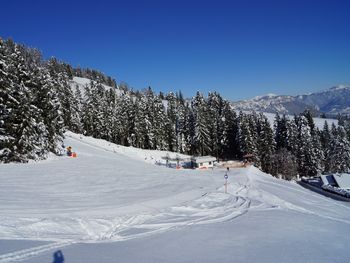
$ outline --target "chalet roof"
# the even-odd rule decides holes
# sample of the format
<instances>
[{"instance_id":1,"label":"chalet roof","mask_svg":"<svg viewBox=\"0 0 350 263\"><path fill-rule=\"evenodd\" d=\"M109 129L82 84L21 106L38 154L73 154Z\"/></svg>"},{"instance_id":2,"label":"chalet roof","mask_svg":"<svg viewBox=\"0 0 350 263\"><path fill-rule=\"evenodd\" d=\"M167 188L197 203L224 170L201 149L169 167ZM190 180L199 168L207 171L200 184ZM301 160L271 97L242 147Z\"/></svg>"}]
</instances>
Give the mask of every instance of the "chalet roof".
<instances>
[{"instance_id":1,"label":"chalet roof","mask_svg":"<svg viewBox=\"0 0 350 263\"><path fill-rule=\"evenodd\" d=\"M321 179L324 185L328 185L337 186L337 183L334 178L333 175L321 175Z\"/></svg>"},{"instance_id":2,"label":"chalet roof","mask_svg":"<svg viewBox=\"0 0 350 263\"><path fill-rule=\"evenodd\" d=\"M350 174L346 173L343 173L339 174L334 174L333 176L335 180L339 186L340 188L345 189L350 189Z\"/></svg>"},{"instance_id":3,"label":"chalet roof","mask_svg":"<svg viewBox=\"0 0 350 263\"><path fill-rule=\"evenodd\" d=\"M198 163L205 162L211 162L216 161L216 158L211 156L193 156L191 159L191 161Z\"/></svg>"}]
</instances>

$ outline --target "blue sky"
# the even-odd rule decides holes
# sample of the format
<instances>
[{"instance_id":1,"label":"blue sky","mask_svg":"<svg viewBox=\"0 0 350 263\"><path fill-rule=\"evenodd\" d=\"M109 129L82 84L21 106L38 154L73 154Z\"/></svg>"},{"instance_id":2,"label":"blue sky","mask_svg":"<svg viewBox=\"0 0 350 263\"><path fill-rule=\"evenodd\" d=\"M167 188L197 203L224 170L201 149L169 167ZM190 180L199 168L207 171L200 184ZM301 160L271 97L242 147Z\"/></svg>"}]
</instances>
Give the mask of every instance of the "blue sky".
<instances>
[{"instance_id":1,"label":"blue sky","mask_svg":"<svg viewBox=\"0 0 350 263\"><path fill-rule=\"evenodd\" d=\"M325 89L338 84L350 84L350 1L265 0L227 1L165 1L105 1L15 1L4 1L1 5L0 28L0 36L4 38L12 37L15 41L41 49L45 57L53 56L77 66L95 68L113 77L118 81L124 81L137 90L150 86L157 91L181 91L189 98L198 90L204 93L216 90L226 98L235 100L268 93L287 94L299 94Z\"/></svg>"}]
</instances>

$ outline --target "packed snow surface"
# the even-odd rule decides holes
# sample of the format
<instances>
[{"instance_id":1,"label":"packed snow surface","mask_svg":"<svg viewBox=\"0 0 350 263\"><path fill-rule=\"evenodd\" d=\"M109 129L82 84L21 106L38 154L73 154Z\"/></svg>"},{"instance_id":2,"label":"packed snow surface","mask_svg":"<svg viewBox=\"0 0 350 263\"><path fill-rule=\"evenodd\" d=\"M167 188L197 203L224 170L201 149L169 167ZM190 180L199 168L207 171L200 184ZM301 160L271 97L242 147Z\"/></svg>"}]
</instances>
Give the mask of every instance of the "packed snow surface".
<instances>
[{"instance_id":1,"label":"packed snow surface","mask_svg":"<svg viewBox=\"0 0 350 263\"><path fill-rule=\"evenodd\" d=\"M0 165L0 262L52 262L52 254L61 249L67 262L347 262L349 257L348 246L350 239L350 206L346 203L333 200L309 191L292 182L283 181L265 174L253 167L229 170L228 194L224 193L224 177L226 170L217 169L204 171L194 170L177 170L165 167L162 163L166 152L142 150L118 145L72 133L66 133L65 146L71 145L78 158L56 157L37 163Z\"/></svg>"},{"instance_id":2,"label":"packed snow surface","mask_svg":"<svg viewBox=\"0 0 350 263\"><path fill-rule=\"evenodd\" d=\"M75 89L79 89L81 93L81 94L85 94L86 87L90 85L91 81L90 79L79 77L73 77L73 78L70 82L71 88ZM120 95L121 93L121 92L118 88L116 89L112 87L108 86L104 84L101 85L107 90L114 89L116 93L116 94Z\"/></svg>"},{"instance_id":3,"label":"packed snow surface","mask_svg":"<svg viewBox=\"0 0 350 263\"><path fill-rule=\"evenodd\" d=\"M324 125L326 121L330 128L331 127L333 123L336 126L338 126L338 121L337 119L323 118L314 117L313 120L315 124L315 126L321 130L324 128ZM272 113L263 113L267 118L268 119L270 124L271 124L271 127L273 127L276 116L276 114ZM290 115L286 115L286 116L289 120L293 120L294 118L294 116Z\"/></svg>"}]
</instances>

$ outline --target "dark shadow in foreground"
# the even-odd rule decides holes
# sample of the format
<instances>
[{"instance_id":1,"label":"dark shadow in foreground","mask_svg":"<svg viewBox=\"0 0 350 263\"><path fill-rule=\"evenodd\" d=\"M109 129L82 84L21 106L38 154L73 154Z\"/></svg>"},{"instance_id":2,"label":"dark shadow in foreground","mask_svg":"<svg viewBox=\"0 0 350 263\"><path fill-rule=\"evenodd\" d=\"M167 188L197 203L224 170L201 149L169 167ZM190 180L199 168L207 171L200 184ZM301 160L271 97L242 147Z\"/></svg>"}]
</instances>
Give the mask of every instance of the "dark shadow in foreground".
<instances>
[{"instance_id":1,"label":"dark shadow in foreground","mask_svg":"<svg viewBox=\"0 0 350 263\"><path fill-rule=\"evenodd\" d=\"M62 263L64 262L64 258L63 254L61 250L56 251L53 255L54 259L53 263Z\"/></svg>"}]
</instances>

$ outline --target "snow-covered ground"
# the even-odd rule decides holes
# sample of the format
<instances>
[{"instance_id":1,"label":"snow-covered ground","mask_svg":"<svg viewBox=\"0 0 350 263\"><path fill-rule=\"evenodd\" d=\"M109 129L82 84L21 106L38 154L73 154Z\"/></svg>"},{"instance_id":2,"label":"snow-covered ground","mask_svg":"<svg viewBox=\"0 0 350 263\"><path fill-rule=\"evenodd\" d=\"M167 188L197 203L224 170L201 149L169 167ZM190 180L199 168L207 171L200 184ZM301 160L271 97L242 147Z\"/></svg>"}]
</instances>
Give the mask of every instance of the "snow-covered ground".
<instances>
[{"instance_id":1,"label":"snow-covered ground","mask_svg":"<svg viewBox=\"0 0 350 263\"><path fill-rule=\"evenodd\" d=\"M338 126L338 121L337 119L323 118L314 117L313 119L316 127L318 127L321 131L324 127L325 121L327 122L329 127L331 127L333 123L337 126ZM272 127L273 127L276 115L277 114L263 112L263 113L267 118ZM289 120L293 120L294 116L290 115L286 115L286 116ZM245 113L252 113L247 111L246 111ZM280 116L282 116L281 114Z\"/></svg>"},{"instance_id":2,"label":"snow-covered ground","mask_svg":"<svg viewBox=\"0 0 350 263\"><path fill-rule=\"evenodd\" d=\"M62 250L67 262L281 262L348 262L349 255L348 246L350 239L350 204L333 200L309 191L292 182L283 181L264 174L254 167L230 170L228 194L224 193L224 170L216 169L207 171L170 169L154 164L163 156L164 152L142 150L119 146L103 141L67 132L66 145L71 145L79 158L57 157L37 163L0 165L0 262L52 262L54 251Z\"/></svg>"},{"instance_id":3,"label":"snow-covered ground","mask_svg":"<svg viewBox=\"0 0 350 263\"><path fill-rule=\"evenodd\" d=\"M85 91L86 87L90 85L91 81L90 79L79 77L73 77L73 78L70 82L70 84L74 91L76 88L80 90L81 94L85 94ZM113 88L104 84L101 85L107 90L113 89ZM121 93L122 92L118 89L115 89L116 92L119 96Z\"/></svg>"}]
</instances>

